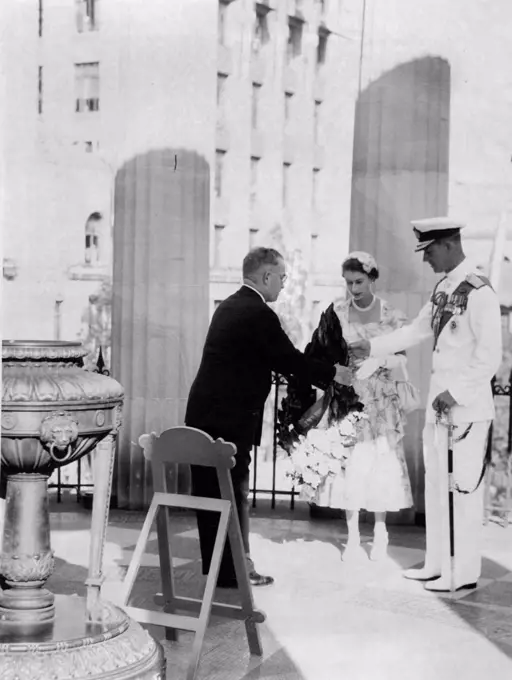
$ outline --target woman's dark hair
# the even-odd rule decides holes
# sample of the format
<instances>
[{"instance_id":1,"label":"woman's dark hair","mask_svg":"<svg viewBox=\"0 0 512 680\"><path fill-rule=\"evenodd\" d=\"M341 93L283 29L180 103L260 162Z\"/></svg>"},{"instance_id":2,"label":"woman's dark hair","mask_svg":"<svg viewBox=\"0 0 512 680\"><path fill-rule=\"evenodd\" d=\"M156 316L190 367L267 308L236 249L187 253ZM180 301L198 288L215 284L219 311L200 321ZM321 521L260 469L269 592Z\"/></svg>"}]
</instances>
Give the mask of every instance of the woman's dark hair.
<instances>
[{"instance_id":1,"label":"woman's dark hair","mask_svg":"<svg viewBox=\"0 0 512 680\"><path fill-rule=\"evenodd\" d=\"M349 258L343 262L342 269L342 274L348 271L360 273L367 275L371 281L376 281L379 277L379 272L377 268L373 267L369 272L364 269L362 263L356 258Z\"/></svg>"}]
</instances>

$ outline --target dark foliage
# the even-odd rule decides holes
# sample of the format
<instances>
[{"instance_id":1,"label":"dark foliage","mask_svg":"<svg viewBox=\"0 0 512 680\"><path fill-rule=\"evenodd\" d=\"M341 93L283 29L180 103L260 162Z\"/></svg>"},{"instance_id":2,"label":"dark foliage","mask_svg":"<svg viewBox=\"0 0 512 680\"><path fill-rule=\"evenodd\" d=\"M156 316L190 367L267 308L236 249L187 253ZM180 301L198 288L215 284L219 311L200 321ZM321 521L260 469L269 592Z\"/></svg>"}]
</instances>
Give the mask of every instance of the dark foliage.
<instances>
[{"instance_id":1,"label":"dark foliage","mask_svg":"<svg viewBox=\"0 0 512 680\"><path fill-rule=\"evenodd\" d=\"M321 403L313 415L305 419L303 417L306 411L316 403L316 392L312 386L290 376L286 395L283 399L278 414L278 444L289 452L294 443L298 440L298 435L306 432L317 425L327 409L328 413L328 424L339 422L345 418L350 412L363 410L363 406L353 388L333 383L325 393ZM349 361L348 347L343 335L340 323L332 304L322 313L318 326L314 332L310 343L306 346L305 353L309 357L335 364L347 366Z\"/></svg>"}]
</instances>

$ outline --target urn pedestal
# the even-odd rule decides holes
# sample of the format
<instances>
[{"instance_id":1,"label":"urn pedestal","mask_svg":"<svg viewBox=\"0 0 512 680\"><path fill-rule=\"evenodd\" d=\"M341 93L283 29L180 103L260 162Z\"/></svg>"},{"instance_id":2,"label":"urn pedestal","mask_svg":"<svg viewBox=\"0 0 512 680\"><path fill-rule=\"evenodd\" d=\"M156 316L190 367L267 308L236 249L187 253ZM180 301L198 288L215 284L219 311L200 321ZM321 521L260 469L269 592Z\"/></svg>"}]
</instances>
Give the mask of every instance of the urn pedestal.
<instances>
[{"instance_id":1,"label":"urn pedestal","mask_svg":"<svg viewBox=\"0 0 512 680\"><path fill-rule=\"evenodd\" d=\"M111 378L83 370L83 358L87 353L79 343L20 341L6 341L2 347L3 395L2 399L1 488L6 480L4 525L0 554L0 679L5 680L62 680L87 678L91 680L159 680L165 677L165 662L160 645L137 623L130 620L122 610L101 599L102 564L115 454L115 438L121 424L123 393L121 385ZM75 596L55 596L44 586L54 567L48 512L47 482L54 469L77 460L95 449L94 476L95 482L86 599Z\"/></svg>"}]
</instances>

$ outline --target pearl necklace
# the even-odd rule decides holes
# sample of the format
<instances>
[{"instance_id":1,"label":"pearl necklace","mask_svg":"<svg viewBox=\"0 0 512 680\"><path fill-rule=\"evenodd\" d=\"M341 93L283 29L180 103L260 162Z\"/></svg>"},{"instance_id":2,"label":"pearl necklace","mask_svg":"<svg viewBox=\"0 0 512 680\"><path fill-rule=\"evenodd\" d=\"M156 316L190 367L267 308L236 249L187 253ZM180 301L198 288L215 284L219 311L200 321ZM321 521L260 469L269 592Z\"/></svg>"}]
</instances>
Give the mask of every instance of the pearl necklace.
<instances>
[{"instance_id":1,"label":"pearl necklace","mask_svg":"<svg viewBox=\"0 0 512 680\"><path fill-rule=\"evenodd\" d=\"M352 298L352 304L353 306L357 311L364 312L370 311L375 305L377 298L374 294L372 301L368 306L364 307L360 307L356 302L354 298Z\"/></svg>"}]
</instances>

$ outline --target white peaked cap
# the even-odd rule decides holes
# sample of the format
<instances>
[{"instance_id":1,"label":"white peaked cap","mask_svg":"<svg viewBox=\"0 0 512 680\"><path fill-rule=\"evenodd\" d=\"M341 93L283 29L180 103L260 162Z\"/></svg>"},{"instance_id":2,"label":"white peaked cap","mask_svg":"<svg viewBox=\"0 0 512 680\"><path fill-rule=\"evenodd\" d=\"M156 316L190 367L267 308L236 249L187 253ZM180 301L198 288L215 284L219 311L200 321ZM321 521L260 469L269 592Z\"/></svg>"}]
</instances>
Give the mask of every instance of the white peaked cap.
<instances>
[{"instance_id":1,"label":"white peaked cap","mask_svg":"<svg viewBox=\"0 0 512 680\"><path fill-rule=\"evenodd\" d=\"M415 252L422 251L437 240L457 234L466 226L461 222L448 217L435 217L416 220L412 220L411 223L418 242Z\"/></svg>"}]
</instances>

